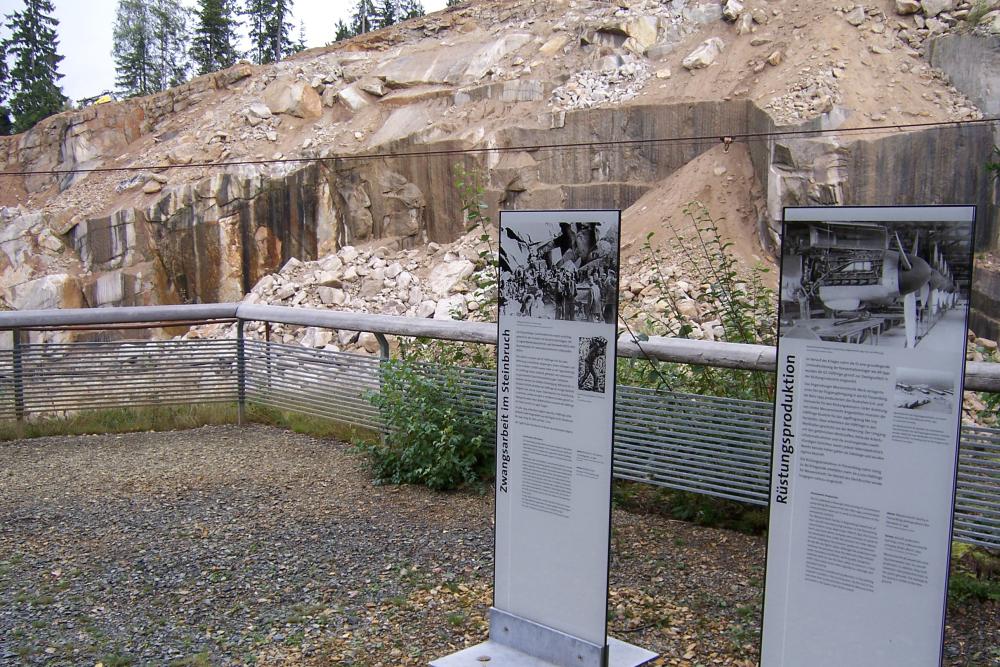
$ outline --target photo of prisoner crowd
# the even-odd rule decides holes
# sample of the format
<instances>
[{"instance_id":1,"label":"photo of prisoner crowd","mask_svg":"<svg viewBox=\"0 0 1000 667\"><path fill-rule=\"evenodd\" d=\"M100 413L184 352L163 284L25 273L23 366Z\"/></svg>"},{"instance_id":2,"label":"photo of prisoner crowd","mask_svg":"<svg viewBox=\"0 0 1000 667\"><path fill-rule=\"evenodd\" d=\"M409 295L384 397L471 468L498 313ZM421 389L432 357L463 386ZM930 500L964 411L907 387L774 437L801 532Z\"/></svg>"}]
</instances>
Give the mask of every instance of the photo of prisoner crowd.
<instances>
[{"instance_id":1,"label":"photo of prisoner crowd","mask_svg":"<svg viewBox=\"0 0 1000 667\"><path fill-rule=\"evenodd\" d=\"M618 249L617 226L593 222L561 222L557 225L549 223L505 225L502 234L500 257L501 278L500 295L501 313L505 315L545 319L614 323L618 290Z\"/></svg>"}]
</instances>

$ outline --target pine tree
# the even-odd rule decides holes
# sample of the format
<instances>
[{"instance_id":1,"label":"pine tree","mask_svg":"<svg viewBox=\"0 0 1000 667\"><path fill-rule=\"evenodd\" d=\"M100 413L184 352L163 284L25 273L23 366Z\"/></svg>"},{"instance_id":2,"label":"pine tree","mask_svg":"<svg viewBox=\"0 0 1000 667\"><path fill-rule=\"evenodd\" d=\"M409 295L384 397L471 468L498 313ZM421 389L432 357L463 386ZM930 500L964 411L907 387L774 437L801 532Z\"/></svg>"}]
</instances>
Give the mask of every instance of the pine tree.
<instances>
[{"instance_id":1,"label":"pine tree","mask_svg":"<svg viewBox=\"0 0 1000 667\"><path fill-rule=\"evenodd\" d=\"M300 21L297 40L292 47L292 52L297 53L304 51L307 47L306 36L304 22Z\"/></svg>"},{"instance_id":2,"label":"pine tree","mask_svg":"<svg viewBox=\"0 0 1000 667\"><path fill-rule=\"evenodd\" d=\"M156 77L156 90L162 90L183 83L186 79L190 66L187 55L187 45L188 39L187 24L188 10L181 5L179 0L152 0L151 9L153 42L155 55L154 70Z\"/></svg>"},{"instance_id":3,"label":"pine tree","mask_svg":"<svg viewBox=\"0 0 1000 667\"><path fill-rule=\"evenodd\" d=\"M424 8L419 0L400 0L399 7L400 21L402 21L417 17L424 16L425 12Z\"/></svg>"},{"instance_id":4,"label":"pine tree","mask_svg":"<svg viewBox=\"0 0 1000 667\"><path fill-rule=\"evenodd\" d=\"M0 136L5 136L12 133L12 123L9 110L6 104L9 88L9 74L7 63L6 40L0 42Z\"/></svg>"},{"instance_id":5,"label":"pine tree","mask_svg":"<svg viewBox=\"0 0 1000 667\"><path fill-rule=\"evenodd\" d=\"M113 32L113 43L112 54L114 59L116 72L116 85L121 93L126 96L147 95L154 91L154 80L150 39L151 35L151 22L149 9L143 0L119 0Z\"/></svg>"},{"instance_id":6,"label":"pine tree","mask_svg":"<svg viewBox=\"0 0 1000 667\"><path fill-rule=\"evenodd\" d=\"M353 35L358 35L370 32L378 27L376 10L374 4L374 0L358 0L352 17L351 30Z\"/></svg>"},{"instance_id":7,"label":"pine tree","mask_svg":"<svg viewBox=\"0 0 1000 667\"><path fill-rule=\"evenodd\" d=\"M239 57L236 46L238 39L236 32L238 23L234 18L234 9L233 0L199 0L199 4L195 12L195 28L192 42L191 55L198 74L205 74L229 67L235 64Z\"/></svg>"},{"instance_id":8,"label":"pine tree","mask_svg":"<svg viewBox=\"0 0 1000 667\"><path fill-rule=\"evenodd\" d=\"M184 81L189 67L186 52L187 37L186 12L179 0L119 0L113 36L113 53L116 69L116 83L121 93L127 96L146 95L163 90Z\"/></svg>"},{"instance_id":9,"label":"pine tree","mask_svg":"<svg viewBox=\"0 0 1000 667\"><path fill-rule=\"evenodd\" d=\"M287 19L291 16L292 0L246 0L242 13L248 18L248 31L251 44L250 58L259 64L277 61L294 50L294 43L289 36L293 25Z\"/></svg>"},{"instance_id":10,"label":"pine tree","mask_svg":"<svg viewBox=\"0 0 1000 667\"><path fill-rule=\"evenodd\" d=\"M350 28L342 20L338 20L335 26L335 36L334 41L338 42L342 40L347 39L354 36Z\"/></svg>"},{"instance_id":11,"label":"pine tree","mask_svg":"<svg viewBox=\"0 0 1000 667\"><path fill-rule=\"evenodd\" d=\"M381 0L381 2L374 10L374 23L376 27L380 29L396 24L399 20L398 15L399 5L398 0Z\"/></svg>"},{"instance_id":12,"label":"pine tree","mask_svg":"<svg viewBox=\"0 0 1000 667\"><path fill-rule=\"evenodd\" d=\"M0 110L0 132L6 122L11 126L7 129L16 133L29 129L39 121L62 110L67 100L56 80L63 77L58 72L58 64L64 58L57 53L58 42L55 29L59 22L50 15L54 10L50 0L25 0L24 10L7 15L7 28L12 31L10 37L3 41L2 48L3 59L1 95L6 103ZM8 69L7 57L13 58L13 65Z\"/></svg>"}]
</instances>

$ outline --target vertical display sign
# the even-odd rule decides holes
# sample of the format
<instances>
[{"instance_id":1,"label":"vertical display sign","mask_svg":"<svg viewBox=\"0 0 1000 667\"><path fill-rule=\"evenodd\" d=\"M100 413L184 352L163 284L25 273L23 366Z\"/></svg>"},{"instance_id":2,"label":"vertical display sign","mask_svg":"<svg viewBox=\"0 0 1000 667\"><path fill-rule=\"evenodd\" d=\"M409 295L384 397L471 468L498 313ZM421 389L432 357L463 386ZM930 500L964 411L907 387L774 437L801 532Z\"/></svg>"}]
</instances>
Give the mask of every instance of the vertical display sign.
<instances>
[{"instance_id":1,"label":"vertical display sign","mask_svg":"<svg viewBox=\"0 0 1000 667\"><path fill-rule=\"evenodd\" d=\"M974 206L791 208L785 209L781 264L779 342L761 667L930 666L941 663L972 265Z\"/></svg>"},{"instance_id":2,"label":"vertical display sign","mask_svg":"<svg viewBox=\"0 0 1000 667\"><path fill-rule=\"evenodd\" d=\"M577 638L602 649L606 644L606 620L618 290L620 211L504 212L500 216L500 261L498 363L495 587L493 608Z\"/></svg>"}]
</instances>

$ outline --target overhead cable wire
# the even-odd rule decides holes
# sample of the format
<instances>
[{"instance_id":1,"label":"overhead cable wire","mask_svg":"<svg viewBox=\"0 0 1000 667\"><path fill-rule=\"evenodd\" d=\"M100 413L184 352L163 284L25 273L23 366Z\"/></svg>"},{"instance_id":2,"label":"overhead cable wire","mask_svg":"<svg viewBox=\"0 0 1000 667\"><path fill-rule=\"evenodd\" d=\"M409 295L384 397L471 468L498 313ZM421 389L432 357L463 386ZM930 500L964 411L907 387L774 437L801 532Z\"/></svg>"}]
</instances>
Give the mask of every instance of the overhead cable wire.
<instances>
[{"instance_id":1,"label":"overhead cable wire","mask_svg":"<svg viewBox=\"0 0 1000 667\"><path fill-rule=\"evenodd\" d=\"M113 167L94 167L69 169L27 170L0 172L0 177L49 175L54 176L87 173L159 171L175 169L206 168L225 168L243 166L258 166L336 161L362 161L421 157L468 156L521 152L588 150L648 145L668 145L689 146L722 143L727 150L734 143L750 143L781 138L807 138L829 136L833 137L892 133L910 130L986 125L1000 122L1000 117L976 119L836 128L796 129L722 134L601 140L597 141L553 143L409 151L348 154L343 155L245 159L221 162L193 162L185 164L154 164Z\"/></svg>"}]
</instances>

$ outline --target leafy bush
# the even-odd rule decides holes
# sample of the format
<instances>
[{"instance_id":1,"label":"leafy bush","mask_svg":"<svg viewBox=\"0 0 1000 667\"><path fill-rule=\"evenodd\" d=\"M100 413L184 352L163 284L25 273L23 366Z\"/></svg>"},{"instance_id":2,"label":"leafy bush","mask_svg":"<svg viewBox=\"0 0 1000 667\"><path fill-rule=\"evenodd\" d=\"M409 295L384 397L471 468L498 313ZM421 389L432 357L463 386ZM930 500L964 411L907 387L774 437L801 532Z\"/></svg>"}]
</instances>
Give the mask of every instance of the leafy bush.
<instances>
[{"instance_id":1,"label":"leafy bush","mask_svg":"<svg viewBox=\"0 0 1000 667\"><path fill-rule=\"evenodd\" d=\"M368 397L380 410L385 426L386 435L381 441L357 444L367 454L377 479L384 482L421 484L436 490L453 489L468 485L477 485L493 475L493 413L485 406L471 406L463 397L460 385L461 371L455 368L435 367L396 360L384 364L381 376L381 391L370 393Z\"/></svg>"},{"instance_id":2,"label":"leafy bush","mask_svg":"<svg viewBox=\"0 0 1000 667\"><path fill-rule=\"evenodd\" d=\"M951 565L951 575L949 581L949 597L956 602L964 602L970 599L985 601L1000 601L1000 553L976 546L956 542L952 544Z\"/></svg>"}]
</instances>

